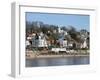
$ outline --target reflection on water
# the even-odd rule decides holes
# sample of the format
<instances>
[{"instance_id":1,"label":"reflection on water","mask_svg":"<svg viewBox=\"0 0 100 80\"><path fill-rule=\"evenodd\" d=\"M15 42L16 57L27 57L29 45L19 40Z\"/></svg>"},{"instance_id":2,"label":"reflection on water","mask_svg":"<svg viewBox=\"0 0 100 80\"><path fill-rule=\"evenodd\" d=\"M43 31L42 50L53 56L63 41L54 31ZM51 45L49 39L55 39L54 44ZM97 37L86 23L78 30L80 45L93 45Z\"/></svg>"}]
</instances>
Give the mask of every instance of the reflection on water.
<instances>
[{"instance_id":1,"label":"reflection on water","mask_svg":"<svg viewBox=\"0 0 100 80\"><path fill-rule=\"evenodd\" d=\"M70 65L76 65L85 64L89 64L90 60L89 62L89 56L84 56L86 57L81 56L83 57L74 57L60 58L47 58L33 59L26 59L26 67L34 67L47 66L57 66Z\"/></svg>"}]
</instances>

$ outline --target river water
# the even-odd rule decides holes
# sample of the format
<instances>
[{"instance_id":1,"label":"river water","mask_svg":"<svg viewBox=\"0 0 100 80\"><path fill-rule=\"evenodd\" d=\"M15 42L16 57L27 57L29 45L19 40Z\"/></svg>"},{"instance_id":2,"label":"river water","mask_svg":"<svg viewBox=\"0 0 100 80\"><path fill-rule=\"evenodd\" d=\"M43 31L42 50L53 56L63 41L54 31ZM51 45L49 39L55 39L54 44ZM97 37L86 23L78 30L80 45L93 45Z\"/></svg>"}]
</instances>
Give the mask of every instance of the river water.
<instances>
[{"instance_id":1,"label":"river water","mask_svg":"<svg viewBox=\"0 0 100 80\"><path fill-rule=\"evenodd\" d=\"M36 67L49 66L58 66L71 65L83 65L91 63L90 62L89 56L80 56L82 57L77 56L75 57L69 57L63 58L65 57L57 58L45 58L31 59L26 59L26 67Z\"/></svg>"}]
</instances>

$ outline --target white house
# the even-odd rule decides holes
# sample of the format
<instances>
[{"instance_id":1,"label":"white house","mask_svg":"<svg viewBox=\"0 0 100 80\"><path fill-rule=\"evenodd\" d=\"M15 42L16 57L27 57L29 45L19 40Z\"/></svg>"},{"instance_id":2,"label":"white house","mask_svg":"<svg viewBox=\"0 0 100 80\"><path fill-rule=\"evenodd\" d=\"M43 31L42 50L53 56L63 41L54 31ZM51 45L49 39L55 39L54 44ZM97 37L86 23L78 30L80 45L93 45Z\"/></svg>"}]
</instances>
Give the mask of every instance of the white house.
<instances>
[{"instance_id":1,"label":"white house","mask_svg":"<svg viewBox=\"0 0 100 80\"><path fill-rule=\"evenodd\" d=\"M37 39L34 37L32 41L32 45L35 47L47 47L48 46L47 43L46 39L43 33L40 33L37 37L39 38Z\"/></svg>"},{"instance_id":2,"label":"white house","mask_svg":"<svg viewBox=\"0 0 100 80\"><path fill-rule=\"evenodd\" d=\"M26 39L25 46L27 47L31 45L29 41L27 40Z\"/></svg>"},{"instance_id":3,"label":"white house","mask_svg":"<svg viewBox=\"0 0 100 80\"><path fill-rule=\"evenodd\" d=\"M62 38L61 38L57 41L60 43L60 47L68 47L68 41L66 39Z\"/></svg>"},{"instance_id":4,"label":"white house","mask_svg":"<svg viewBox=\"0 0 100 80\"><path fill-rule=\"evenodd\" d=\"M87 42L86 37L84 41L82 45L81 43L81 48L88 48Z\"/></svg>"},{"instance_id":5,"label":"white house","mask_svg":"<svg viewBox=\"0 0 100 80\"><path fill-rule=\"evenodd\" d=\"M58 27L58 33L63 33L63 29L62 31L60 27Z\"/></svg>"},{"instance_id":6,"label":"white house","mask_svg":"<svg viewBox=\"0 0 100 80\"><path fill-rule=\"evenodd\" d=\"M68 47L68 41L67 40L63 40L63 47Z\"/></svg>"}]
</instances>

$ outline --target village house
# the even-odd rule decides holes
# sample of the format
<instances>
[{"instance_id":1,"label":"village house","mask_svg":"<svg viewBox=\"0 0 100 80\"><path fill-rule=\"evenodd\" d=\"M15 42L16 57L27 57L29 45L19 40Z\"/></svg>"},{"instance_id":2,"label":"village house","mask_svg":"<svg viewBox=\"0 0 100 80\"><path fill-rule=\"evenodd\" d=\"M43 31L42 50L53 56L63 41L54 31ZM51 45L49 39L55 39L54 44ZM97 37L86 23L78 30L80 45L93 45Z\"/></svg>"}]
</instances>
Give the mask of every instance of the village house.
<instances>
[{"instance_id":1,"label":"village house","mask_svg":"<svg viewBox=\"0 0 100 80\"><path fill-rule=\"evenodd\" d=\"M85 38L83 43L81 44L81 48L88 48L87 39Z\"/></svg>"},{"instance_id":2,"label":"village house","mask_svg":"<svg viewBox=\"0 0 100 80\"><path fill-rule=\"evenodd\" d=\"M32 46L35 47L47 47L48 45L47 46L47 41L43 33L42 32L40 33L35 35L35 37L33 37L32 42Z\"/></svg>"}]
</instances>

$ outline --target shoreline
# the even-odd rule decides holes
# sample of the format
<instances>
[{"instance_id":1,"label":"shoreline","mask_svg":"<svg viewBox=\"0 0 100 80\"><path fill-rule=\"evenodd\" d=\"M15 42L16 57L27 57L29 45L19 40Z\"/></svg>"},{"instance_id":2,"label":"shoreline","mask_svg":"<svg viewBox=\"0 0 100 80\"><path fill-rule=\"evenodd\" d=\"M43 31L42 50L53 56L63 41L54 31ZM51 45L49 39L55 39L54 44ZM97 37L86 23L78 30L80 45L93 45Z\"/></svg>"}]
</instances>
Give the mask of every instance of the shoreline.
<instances>
[{"instance_id":1,"label":"shoreline","mask_svg":"<svg viewBox=\"0 0 100 80\"><path fill-rule=\"evenodd\" d=\"M26 56L26 59L35 59L48 58L61 58L74 57L88 57L90 55L37 55L39 56L34 55L36 56Z\"/></svg>"}]
</instances>

